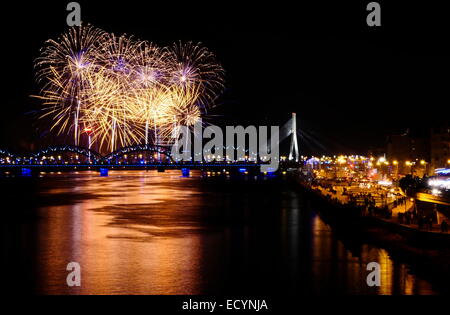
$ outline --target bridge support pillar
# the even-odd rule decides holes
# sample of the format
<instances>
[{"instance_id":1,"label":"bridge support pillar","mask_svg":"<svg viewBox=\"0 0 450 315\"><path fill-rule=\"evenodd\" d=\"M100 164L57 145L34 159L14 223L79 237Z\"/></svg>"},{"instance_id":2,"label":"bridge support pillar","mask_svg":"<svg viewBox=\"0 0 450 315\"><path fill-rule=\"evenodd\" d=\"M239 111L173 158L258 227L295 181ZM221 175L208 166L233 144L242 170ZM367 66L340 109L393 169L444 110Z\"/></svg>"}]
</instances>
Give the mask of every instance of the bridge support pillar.
<instances>
[{"instance_id":1,"label":"bridge support pillar","mask_svg":"<svg viewBox=\"0 0 450 315\"><path fill-rule=\"evenodd\" d=\"M100 176L103 177L107 177L108 175L108 170L109 172L108 168L100 168Z\"/></svg>"},{"instance_id":2,"label":"bridge support pillar","mask_svg":"<svg viewBox=\"0 0 450 315\"><path fill-rule=\"evenodd\" d=\"M32 169L23 167L21 170L21 175L24 176L31 176L31 170Z\"/></svg>"},{"instance_id":3,"label":"bridge support pillar","mask_svg":"<svg viewBox=\"0 0 450 315\"><path fill-rule=\"evenodd\" d=\"M189 177L190 175L190 169L188 168L183 168L181 169L182 173L182 177Z\"/></svg>"}]
</instances>

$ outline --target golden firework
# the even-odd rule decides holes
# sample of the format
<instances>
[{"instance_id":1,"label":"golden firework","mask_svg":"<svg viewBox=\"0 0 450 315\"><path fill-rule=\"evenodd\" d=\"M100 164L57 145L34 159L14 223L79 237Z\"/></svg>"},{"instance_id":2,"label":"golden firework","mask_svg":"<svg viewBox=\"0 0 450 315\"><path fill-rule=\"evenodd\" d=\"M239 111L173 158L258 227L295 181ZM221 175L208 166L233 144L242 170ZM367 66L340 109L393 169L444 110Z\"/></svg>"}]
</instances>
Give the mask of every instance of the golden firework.
<instances>
[{"instance_id":1,"label":"golden firework","mask_svg":"<svg viewBox=\"0 0 450 315\"><path fill-rule=\"evenodd\" d=\"M223 89L223 68L217 63L213 54L200 44L186 43L178 43L170 47L160 47L147 41L141 41L130 36L109 34L92 26L88 25L72 28L56 40L48 40L41 52L41 56L36 60L37 80L44 85L38 98L43 100L44 107L41 118L50 118L52 122L50 129L58 128L58 133L73 133L76 146L80 142L81 130L90 130L93 143L97 143L100 151L113 151L118 148L134 144L148 143L152 135L154 145L165 142L170 138L172 130L182 125L191 126L197 122Z\"/></svg>"}]
</instances>

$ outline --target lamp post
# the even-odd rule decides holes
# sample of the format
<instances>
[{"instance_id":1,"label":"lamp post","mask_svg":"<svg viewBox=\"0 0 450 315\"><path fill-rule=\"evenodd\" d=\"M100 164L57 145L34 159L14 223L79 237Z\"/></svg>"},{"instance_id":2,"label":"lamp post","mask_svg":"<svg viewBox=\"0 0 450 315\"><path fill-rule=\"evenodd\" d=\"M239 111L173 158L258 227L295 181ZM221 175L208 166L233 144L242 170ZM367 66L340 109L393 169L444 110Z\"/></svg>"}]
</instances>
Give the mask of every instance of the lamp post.
<instances>
[{"instance_id":1,"label":"lamp post","mask_svg":"<svg viewBox=\"0 0 450 315\"><path fill-rule=\"evenodd\" d=\"M410 161L406 161L405 164L407 166L411 169L409 170L411 175L412 175L412 163Z\"/></svg>"},{"instance_id":2,"label":"lamp post","mask_svg":"<svg viewBox=\"0 0 450 315\"><path fill-rule=\"evenodd\" d=\"M393 164L395 167L395 178L398 179L398 173L399 169L398 164L399 164L397 160L395 160L394 159Z\"/></svg>"},{"instance_id":3,"label":"lamp post","mask_svg":"<svg viewBox=\"0 0 450 315\"><path fill-rule=\"evenodd\" d=\"M421 160L420 163L421 165L424 169L424 175L427 175L428 174L427 169L427 162L425 160Z\"/></svg>"}]
</instances>

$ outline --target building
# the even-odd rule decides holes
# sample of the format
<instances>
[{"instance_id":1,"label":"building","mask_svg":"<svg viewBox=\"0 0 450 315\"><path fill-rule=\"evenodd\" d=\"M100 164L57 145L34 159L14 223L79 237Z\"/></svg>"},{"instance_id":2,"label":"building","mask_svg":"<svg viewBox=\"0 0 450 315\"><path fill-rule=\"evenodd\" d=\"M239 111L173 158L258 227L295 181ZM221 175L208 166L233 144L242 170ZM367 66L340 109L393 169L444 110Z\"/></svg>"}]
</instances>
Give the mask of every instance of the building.
<instances>
[{"instance_id":1,"label":"building","mask_svg":"<svg viewBox=\"0 0 450 315\"><path fill-rule=\"evenodd\" d=\"M412 130L408 129L404 134L398 135L392 135L388 136L387 146L386 150L387 156L389 160L408 161L418 161L422 160L429 161L430 159L430 144L429 137L427 131L416 129Z\"/></svg>"},{"instance_id":2,"label":"building","mask_svg":"<svg viewBox=\"0 0 450 315\"><path fill-rule=\"evenodd\" d=\"M417 129L412 130L408 129L405 133L397 135L392 135L388 136L386 148L387 158L390 162L395 162L395 170L397 174L413 174L421 177L431 172L430 161L430 141L429 132L425 130Z\"/></svg>"},{"instance_id":3,"label":"building","mask_svg":"<svg viewBox=\"0 0 450 315\"><path fill-rule=\"evenodd\" d=\"M433 128L427 132L420 130L408 130L402 134L388 136L386 148L386 158L390 161L395 161L398 166L398 172L401 174L414 174L420 176L427 174L432 176L436 168L446 168L450 167L450 127L448 124L443 126Z\"/></svg>"},{"instance_id":4,"label":"building","mask_svg":"<svg viewBox=\"0 0 450 315\"><path fill-rule=\"evenodd\" d=\"M445 168L450 167L450 127L448 124L447 126L432 128L430 132L430 145L431 167L433 170L439 168Z\"/></svg>"}]
</instances>

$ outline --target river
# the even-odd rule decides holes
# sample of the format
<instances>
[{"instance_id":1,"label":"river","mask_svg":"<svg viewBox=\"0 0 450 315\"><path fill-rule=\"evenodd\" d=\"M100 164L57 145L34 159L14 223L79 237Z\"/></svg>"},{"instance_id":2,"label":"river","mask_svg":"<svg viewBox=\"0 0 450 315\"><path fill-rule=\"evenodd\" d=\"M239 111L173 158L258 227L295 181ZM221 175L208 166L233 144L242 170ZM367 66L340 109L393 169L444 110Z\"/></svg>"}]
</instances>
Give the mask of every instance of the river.
<instances>
[{"instance_id":1,"label":"river","mask_svg":"<svg viewBox=\"0 0 450 315\"><path fill-rule=\"evenodd\" d=\"M349 244L339 239L330 227L323 222L305 196L292 184L280 178L227 178L221 175L206 177L194 170L189 178L179 176L181 171L110 171L109 177L101 177L95 172L41 174L38 178L3 178L3 202L9 206L4 211L22 213L5 217L2 224L2 257L8 261L9 269L3 280L17 292L44 294L235 294L269 295L278 294L434 294L439 293L429 282L412 273L407 265L395 260L383 249L355 240ZM81 268L81 287L67 287L66 280L68 273L66 267L69 262L78 262ZM366 281L368 273L366 267L369 262L378 262L381 266L381 287L368 287Z\"/></svg>"}]
</instances>

